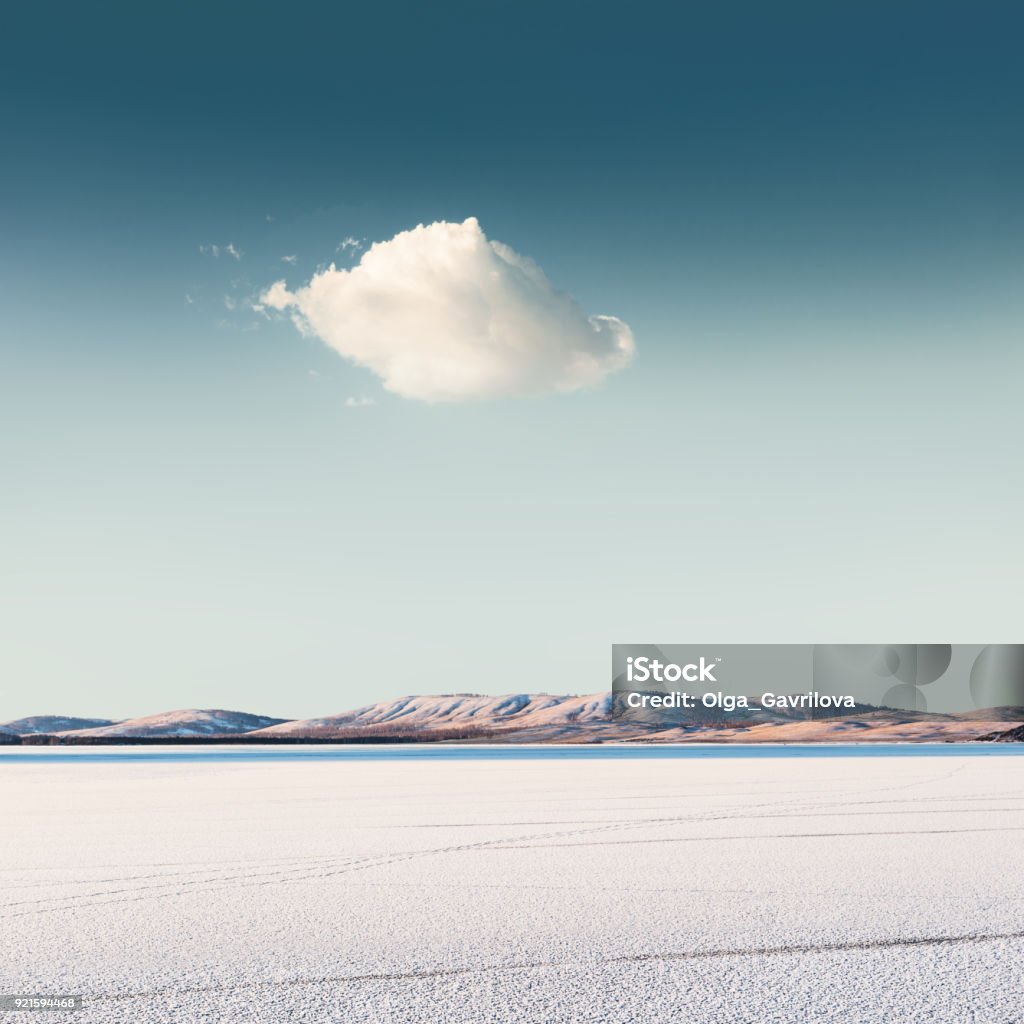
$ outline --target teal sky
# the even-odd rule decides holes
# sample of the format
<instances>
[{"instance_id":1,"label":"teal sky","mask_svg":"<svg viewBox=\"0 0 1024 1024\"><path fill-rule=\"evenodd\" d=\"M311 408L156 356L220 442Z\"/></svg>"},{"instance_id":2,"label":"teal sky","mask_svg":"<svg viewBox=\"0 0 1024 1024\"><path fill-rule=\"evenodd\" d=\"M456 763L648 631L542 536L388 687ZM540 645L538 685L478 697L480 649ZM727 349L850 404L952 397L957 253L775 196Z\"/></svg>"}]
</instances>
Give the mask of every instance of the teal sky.
<instances>
[{"instance_id":1,"label":"teal sky","mask_svg":"<svg viewBox=\"0 0 1024 1024\"><path fill-rule=\"evenodd\" d=\"M1011 3L723 4L511 4L227 6L54 5L11 12L0 46L0 469L0 719L44 713L126 716L197 705L303 717L412 692L596 691L607 687L611 642L1010 642L1020 638L1024 299L1024 66L1018 56L1024 17ZM355 268L367 246L422 224L471 218L493 239L530 258L587 313L619 317L636 339L633 363L580 390L446 402L407 397L276 312L251 308L277 279L298 290L329 263Z\"/></svg>"}]
</instances>

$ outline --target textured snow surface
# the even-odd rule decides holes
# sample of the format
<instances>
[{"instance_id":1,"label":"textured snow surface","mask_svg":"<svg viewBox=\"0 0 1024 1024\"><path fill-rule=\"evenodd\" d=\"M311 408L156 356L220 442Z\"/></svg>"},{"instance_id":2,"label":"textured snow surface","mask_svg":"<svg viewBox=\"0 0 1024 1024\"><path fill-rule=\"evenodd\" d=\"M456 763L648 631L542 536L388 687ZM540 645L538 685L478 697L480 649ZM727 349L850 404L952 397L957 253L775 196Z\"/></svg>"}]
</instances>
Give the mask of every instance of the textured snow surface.
<instances>
[{"instance_id":1,"label":"textured snow surface","mask_svg":"<svg viewBox=\"0 0 1024 1024\"><path fill-rule=\"evenodd\" d=\"M6 827L0 833L0 992L70 992L87 997L75 1024L98 1022L555 1022L1000 1022L1020 1021L1024 951L1024 758L920 758L635 761L1 764ZM8 1014L4 1019L39 1022L39 1014Z\"/></svg>"}]
</instances>

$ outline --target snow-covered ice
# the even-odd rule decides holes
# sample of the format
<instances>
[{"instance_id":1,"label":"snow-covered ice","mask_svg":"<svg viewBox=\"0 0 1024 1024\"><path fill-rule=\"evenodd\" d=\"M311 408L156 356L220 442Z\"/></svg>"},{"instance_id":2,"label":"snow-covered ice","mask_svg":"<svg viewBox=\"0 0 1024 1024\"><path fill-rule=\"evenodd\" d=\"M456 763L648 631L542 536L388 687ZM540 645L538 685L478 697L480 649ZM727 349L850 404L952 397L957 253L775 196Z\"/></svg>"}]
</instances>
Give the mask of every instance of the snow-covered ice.
<instances>
[{"instance_id":1,"label":"snow-covered ice","mask_svg":"<svg viewBox=\"0 0 1024 1024\"><path fill-rule=\"evenodd\" d=\"M87 1008L68 1017L77 1022L424 1022L939 1022L1005 1024L1022 1019L1024 948L1024 757L823 758L819 759L133 763L0 763L5 822L0 838L0 992L82 993Z\"/></svg>"}]
</instances>

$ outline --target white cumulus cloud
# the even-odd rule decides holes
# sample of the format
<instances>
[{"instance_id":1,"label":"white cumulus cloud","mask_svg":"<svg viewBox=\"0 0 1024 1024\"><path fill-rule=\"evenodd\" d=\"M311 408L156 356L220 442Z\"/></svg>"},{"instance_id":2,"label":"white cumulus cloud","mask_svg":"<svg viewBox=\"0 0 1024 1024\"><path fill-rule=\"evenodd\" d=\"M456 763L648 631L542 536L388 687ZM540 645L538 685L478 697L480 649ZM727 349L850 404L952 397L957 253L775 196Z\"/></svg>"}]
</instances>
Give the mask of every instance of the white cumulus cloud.
<instances>
[{"instance_id":1,"label":"white cumulus cloud","mask_svg":"<svg viewBox=\"0 0 1024 1024\"><path fill-rule=\"evenodd\" d=\"M371 246L352 269L325 268L293 292L280 280L260 295L260 307L288 311L301 331L316 336L345 357L379 375L386 389L402 396L432 402L457 401L571 391L593 385L630 362L634 352L633 334L624 322L612 316L588 316L568 294L554 289L538 265L499 242L488 240L474 217L460 223L437 222L407 231Z\"/></svg>"}]
</instances>

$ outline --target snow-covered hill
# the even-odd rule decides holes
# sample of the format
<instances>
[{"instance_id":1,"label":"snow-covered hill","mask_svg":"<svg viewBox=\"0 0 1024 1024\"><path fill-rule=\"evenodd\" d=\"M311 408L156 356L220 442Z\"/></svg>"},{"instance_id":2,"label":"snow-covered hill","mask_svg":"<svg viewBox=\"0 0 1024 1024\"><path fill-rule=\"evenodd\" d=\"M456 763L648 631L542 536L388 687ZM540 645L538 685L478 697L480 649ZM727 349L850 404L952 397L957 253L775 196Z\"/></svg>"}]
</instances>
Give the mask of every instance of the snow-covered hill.
<instances>
[{"instance_id":1,"label":"snow-covered hill","mask_svg":"<svg viewBox=\"0 0 1024 1024\"><path fill-rule=\"evenodd\" d=\"M294 721L260 730L260 734L268 737L277 736L327 737L360 728L373 727L377 730L430 733L450 730L531 731L537 739L552 739L569 733L592 732L595 738L613 725L610 718L611 694L606 692L581 696L538 694L513 694L498 696L467 694L409 696L365 706L351 711L324 717Z\"/></svg>"},{"instance_id":2,"label":"snow-covered hill","mask_svg":"<svg viewBox=\"0 0 1024 1024\"><path fill-rule=\"evenodd\" d=\"M120 737L124 736L141 737L177 736L181 737L240 734L283 723L287 720L233 711L214 709L184 709L120 722L100 727L61 733L78 737Z\"/></svg>"},{"instance_id":3,"label":"snow-covered hill","mask_svg":"<svg viewBox=\"0 0 1024 1024\"><path fill-rule=\"evenodd\" d=\"M27 717L7 722L0 723L0 728L21 735L51 734L61 732L69 732L110 726L114 724L113 719L85 718L51 715L40 715Z\"/></svg>"}]
</instances>

